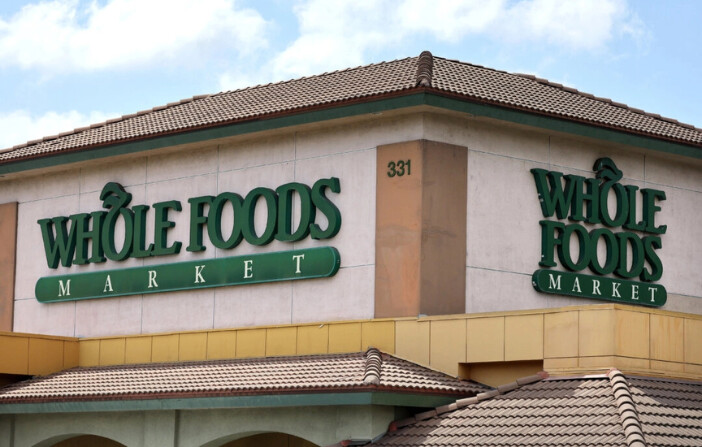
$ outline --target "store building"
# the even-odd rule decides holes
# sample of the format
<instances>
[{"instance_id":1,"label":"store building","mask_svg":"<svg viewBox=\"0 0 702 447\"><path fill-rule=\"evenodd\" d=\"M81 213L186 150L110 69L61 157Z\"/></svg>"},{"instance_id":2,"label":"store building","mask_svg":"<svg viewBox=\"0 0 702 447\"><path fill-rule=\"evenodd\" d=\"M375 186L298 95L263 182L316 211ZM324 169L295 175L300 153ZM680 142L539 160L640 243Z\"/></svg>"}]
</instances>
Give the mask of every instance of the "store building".
<instances>
[{"instance_id":1,"label":"store building","mask_svg":"<svg viewBox=\"0 0 702 447\"><path fill-rule=\"evenodd\" d=\"M182 446L435 445L701 445L702 437L702 225L702 129L530 76L511 74L423 53L419 56L284 82L192 98L0 151L0 381L0 446Z\"/></svg>"}]
</instances>

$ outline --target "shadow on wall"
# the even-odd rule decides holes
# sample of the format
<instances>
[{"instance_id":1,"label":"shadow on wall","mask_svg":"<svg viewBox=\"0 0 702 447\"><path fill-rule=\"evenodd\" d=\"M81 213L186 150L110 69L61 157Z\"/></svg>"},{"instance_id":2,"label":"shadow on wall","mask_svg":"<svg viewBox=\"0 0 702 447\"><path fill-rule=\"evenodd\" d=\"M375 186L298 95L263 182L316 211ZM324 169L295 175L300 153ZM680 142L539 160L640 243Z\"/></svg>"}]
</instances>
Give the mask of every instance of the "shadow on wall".
<instances>
[{"instance_id":1,"label":"shadow on wall","mask_svg":"<svg viewBox=\"0 0 702 447\"><path fill-rule=\"evenodd\" d=\"M79 435L51 444L56 440L48 440L38 444L34 447L45 447L43 446L52 447L126 447L125 445L104 437L92 435Z\"/></svg>"},{"instance_id":2,"label":"shadow on wall","mask_svg":"<svg viewBox=\"0 0 702 447\"><path fill-rule=\"evenodd\" d=\"M317 445L304 439L291 435L280 433L263 433L239 439L222 445L221 447L258 447L262 446L271 447L318 447Z\"/></svg>"},{"instance_id":3,"label":"shadow on wall","mask_svg":"<svg viewBox=\"0 0 702 447\"><path fill-rule=\"evenodd\" d=\"M264 433L254 435L228 442L226 439L222 440L226 444L217 444L220 447L258 447L262 446L271 447L318 447L316 444L295 436L281 433ZM45 441L36 445L36 447L127 447L120 443L103 437L92 435L79 435L54 443L55 439ZM215 444L208 443L208 446L214 446Z\"/></svg>"}]
</instances>

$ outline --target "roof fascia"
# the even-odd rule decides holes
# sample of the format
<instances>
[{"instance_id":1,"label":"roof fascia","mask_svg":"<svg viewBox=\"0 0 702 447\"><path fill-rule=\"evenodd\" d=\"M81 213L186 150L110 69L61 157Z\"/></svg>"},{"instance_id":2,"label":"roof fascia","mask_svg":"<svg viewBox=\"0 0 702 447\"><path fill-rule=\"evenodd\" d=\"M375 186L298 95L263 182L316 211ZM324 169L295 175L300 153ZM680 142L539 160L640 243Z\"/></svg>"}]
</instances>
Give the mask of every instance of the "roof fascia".
<instances>
[{"instance_id":1,"label":"roof fascia","mask_svg":"<svg viewBox=\"0 0 702 447\"><path fill-rule=\"evenodd\" d=\"M195 143L300 125L424 105L555 131L653 150L693 158L702 159L702 148L606 128L473 101L443 95L426 91L418 92L414 91L407 94L386 98L269 118L248 121L119 143L27 159L0 165L0 175L20 172L158 149L173 146Z\"/></svg>"},{"instance_id":2,"label":"roof fascia","mask_svg":"<svg viewBox=\"0 0 702 447\"><path fill-rule=\"evenodd\" d=\"M104 400L102 401L73 401L57 402L0 404L0 414L35 414L52 413L129 411L214 409L237 408L308 406L375 405L432 408L454 402L458 396L442 396L422 394L412 394L385 392L360 392L356 393L329 393L295 394L186 398Z\"/></svg>"}]
</instances>

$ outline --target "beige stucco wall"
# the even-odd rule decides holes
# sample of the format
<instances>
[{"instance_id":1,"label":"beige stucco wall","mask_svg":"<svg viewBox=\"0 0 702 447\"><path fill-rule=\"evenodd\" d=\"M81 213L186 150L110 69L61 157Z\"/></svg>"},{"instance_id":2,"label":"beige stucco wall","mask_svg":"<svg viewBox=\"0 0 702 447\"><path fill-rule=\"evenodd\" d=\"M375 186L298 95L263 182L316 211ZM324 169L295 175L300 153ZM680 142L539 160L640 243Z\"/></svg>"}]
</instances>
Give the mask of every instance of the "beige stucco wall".
<instances>
[{"instance_id":1,"label":"beige stucco wall","mask_svg":"<svg viewBox=\"0 0 702 447\"><path fill-rule=\"evenodd\" d=\"M541 229L538 222L542 217L530 168L537 167L591 177L594 160L605 155L613 159L624 173L623 183L665 190L667 197L657 215L658 223L669 225L659 253L664 267L663 283L669 294L665 309L702 314L702 225L702 163L695 160L680 160L660 153L468 117L424 112L397 116L385 115L233 139L172 152L147 153L84 164L73 168L0 181L0 203L18 201L17 268L15 290L14 331L84 337L369 318L374 317L376 147L385 144L425 139L467 147L468 180L467 191L466 313L527 309L587 304L587 300L539 294L531 287L531 275L539 266ZM37 219L100 210L98 195L107 181L121 182L133 196L132 205L176 199L183 205L182 213L171 213L177 222L172 237L184 243L180 255L73 267L72 272L290 249L292 245L275 241L262 249L243 243L231 251L209 249L199 253L187 252L189 208L187 198L230 191L244 195L256 186L276 187L292 180L312 185L318 178L339 177L342 193L329 195L344 216L341 231L334 239L321 243L339 248L342 268L334 278L40 305L33 296L37 278L69 271L64 268L53 270L47 268ZM308 238L294 247L307 247L321 244Z\"/></svg>"},{"instance_id":2,"label":"beige stucco wall","mask_svg":"<svg viewBox=\"0 0 702 447\"><path fill-rule=\"evenodd\" d=\"M19 224L14 331L71 336L92 336L149 333L170 331L367 318L373 318L376 145L420 137L421 116L409 116L334 127L293 131L255 138L239 139L167 153L146 154L84 164L78 168L0 182L0 203L18 201ZM341 252L341 269L334 278L82 301L42 304L35 299L34 288L38 278L47 275L143 265L307 247L330 244ZM306 240L293 244L275 241L264 247L253 247L244 242L232 250L216 250L211 246L203 252L193 253L184 250L188 243L189 197L230 191L244 195L257 186L275 187L294 180L311 186L318 179L334 176L341 180L341 194L327 194L342 212L341 231L332 240L320 241ZM184 242L180 255L75 266L53 270L47 267L38 219L101 210L99 193L108 181L120 182L133 196L131 206L175 199L181 201L183 212L168 214L176 223L169 239ZM154 222L149 222L146 234L151 234Z\"/></svg>"},{"instance_id":3,"label":"beige stucco wall","mask_svg":"<svg viewBox=\"0 0 702 447\"><path fill-rule=\"evenodd\" d=\"M466 119L428 114L425 119L425 138L466 146L468 150L468 199L466 273L467 277L466 312L530 309L592 303L596 301L537 293L531 286L531 275L538 267L541 251L541 229L538 222L543 219L532 174L529 169L539 168L593 178L592 166L599 157L610 157L624 173L621 183L663 190L667 198L659 203L661 210L656 215L656 225L668 225L667 233L661 235L662 248L657 250L664 267L663 277L657 282L667 287L668 300L663 309L698 314L702 313L702 240L702 161L684 159L638 148L516 126L504 125L473 118Z\"/></svg>"}]
</instances>

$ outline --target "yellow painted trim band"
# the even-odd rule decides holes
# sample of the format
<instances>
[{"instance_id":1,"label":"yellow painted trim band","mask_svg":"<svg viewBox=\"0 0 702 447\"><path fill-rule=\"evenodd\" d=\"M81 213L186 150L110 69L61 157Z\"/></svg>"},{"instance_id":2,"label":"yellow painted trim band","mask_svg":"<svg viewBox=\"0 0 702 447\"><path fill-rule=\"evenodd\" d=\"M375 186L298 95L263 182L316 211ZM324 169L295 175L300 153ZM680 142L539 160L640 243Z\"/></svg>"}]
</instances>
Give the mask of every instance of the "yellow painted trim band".
<instances>
[{"instance_id":1,"label":"yellow painted trim band","mask_svg":"<svg viewBox=\"0 0 702 447\"><path fill-rule=\"evenodd\" d=\"M584 371L604 371L615 366L624 372L681 378L702 379L702 332L702 316L615 304L605 304L548 309L410 318L392 318L285 325L77 339L0 332L0 350L10 353L0 361L0 374L44 374L78 365L90 366L337 353L362 351L371 346L405 359L455 376L470 377L471 364L476 366L473 371L486 370L486 365L508 368L516 362L535 362L554 375L578 374Z\"/></svg>"},{"instance_id":2,"label":"yellow painted trim band","mask_svg":"<svg viewBox=\"0 0 702 447\"><path fill-rule=\"evenodd\" d=\"M0 374L21 375L43 375L77 366L79 362L79 340L75 338L4 332L0 332Z\"/></svg>"}]
</instances>

